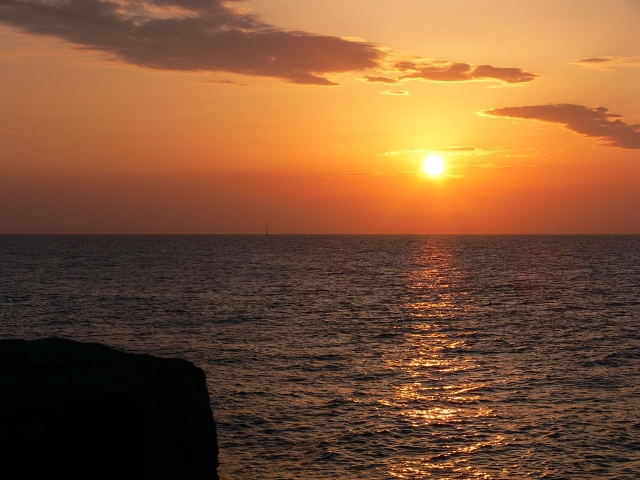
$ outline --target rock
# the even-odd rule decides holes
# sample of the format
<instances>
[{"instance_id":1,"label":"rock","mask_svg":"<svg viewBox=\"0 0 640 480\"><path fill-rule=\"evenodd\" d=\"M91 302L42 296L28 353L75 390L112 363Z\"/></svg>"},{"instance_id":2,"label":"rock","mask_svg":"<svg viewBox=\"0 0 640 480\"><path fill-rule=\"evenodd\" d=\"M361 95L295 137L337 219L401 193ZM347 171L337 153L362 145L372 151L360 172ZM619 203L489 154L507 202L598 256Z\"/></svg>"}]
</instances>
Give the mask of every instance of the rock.
<instances>
[{"instance_id":1,"label":"rock","mask_svg":"<svg viewBox=\"0 0 640 480\"><path fill-rule=\"evenodd\" d=\"M79 342L56 338L33 340L0 340L0 472L3 479L36 478L85 479L147 479L151 480L196 479L217 480L218 452L216 430L211 410L204 372L187 361L126 353L100 344Z\"/></svg>"}]
</instances>

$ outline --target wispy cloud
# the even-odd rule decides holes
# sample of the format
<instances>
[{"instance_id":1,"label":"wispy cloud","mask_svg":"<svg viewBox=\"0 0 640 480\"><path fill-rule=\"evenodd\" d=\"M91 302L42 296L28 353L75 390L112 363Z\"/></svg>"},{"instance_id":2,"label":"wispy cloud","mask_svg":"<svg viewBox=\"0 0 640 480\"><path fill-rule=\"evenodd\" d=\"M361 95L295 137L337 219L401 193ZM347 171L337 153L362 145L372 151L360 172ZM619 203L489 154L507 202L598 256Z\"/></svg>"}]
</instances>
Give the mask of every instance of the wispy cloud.
<instances>
[{"instance_id":1,"label":"wispy cloud","mask_svg":"<svg viewBox=\"0 0 640 480\"><path fill-rule=\"evenodd\" d=\"M611 70L615 67L640 67L640 56L624 57L619 57L606 56L602 57L593 57L576 60L570 63L588 68L600 70Z\"/></svg>"},{"instance_id":2,"label":"wispy cloud","mask_svg":"<svg viewBox=\"0 0 640 480\"><path fill-rule=\"evenodd\" d=\"M621 115L610 113L608 109L603 107L590 108L582 105L570 104L550 104L544 105L509 107L489 110L481 113L488 116L536 120L561 124L569 130L588 137L599 139L602 145L633 149L640 149L640 125L626 123L619 119Z\"/></svg>"},{"instance_id":3,"label":"wispy cloud","mask_svg":"<svg viewBox=\"0 0 640 480\"><path fill-rule=\"evenodd\" d=\"M442 62L441 61L428 63L420 62L401 62L395 66L404 73L400 74L400 79L416 79L428 81L453 82L495 80L508 84L528 83L540 76L523 70L518 68L504 68L487 65L474 66L466 63L450 62Z\"/></svg>"},{"instance_id":4,"label":"wispy cloud","mask_svg":"<svg viewBox=\"0 0 640 480\"><path fill-rule=\"evenodd\" d=\"M531 157L538 156L540 152L533 152L526 148L516 150L514 149L495 147L481 147L469 145L463 146L451 146L431 148L409 149L405 149L391 150L377 155L383 156L418 155L436 154L460 156L476 156L499 155L509 157Z\"/></svg>"},{"instance_id":5,"label":"wispy cloud","mask_svg":"<svg viewBox=\"0 0 640 480\"><path fill-rule=\"evenodd\" d=\"M28 33L55 37L84 48L105 52L125 62L145 67L168 70L223 72L278 78L292 83L314 85L337 85L331 78L335 74L360 71L379 72L399 76L398 81L380 76L369 76L366 81L392 84L413 79L454 82L460 81L493 80L508 84L527 83L539 76L516 68L504 68L487 65L473 66L469 64L444 61L440 62L411 58L376 44L346 38L283 30L263 22L256 16L238 7L240 0L0 0L0 22L19 28Z\"/></svg>"},{"instance_id":6,"label":"wispy cloud","mask_svg":"<svg viewBox=\"0 0 640 480\"><path fill-rule=\"evenodd\" d=\"M362 79L370 83L379 83L390 84L392 85L400 83L397 79L393 79L385 77L379 76L366 76L362 77Z\"/></svg>"},{"instance_id":7,"label":"wispy cloud","mask_svg":"<svg viewBox=\"0 0 640 480\"><path fill-rule=\"evenodd\" d=\"M416 172L394 172L390 173L374 172L362 172L348 173L344 173L341 175L350 176L373 176L410 177L423 177L426 175L422 172ZM444 173L438 177L443 178L463 178L463 175L457 174Z\"/></svg>"},{"instance_id":8,"label":"wispy cloud","mask_svg":"<svg viewBox=\"0 0 640 480\"><path fill-rule=\"evenodd\" d=\"M225 85L242 86L248 86L248 84L235 81L231 80L226 80L210 79L208 80L204 80L200 83L215 84Z\"/></svg>"},{"instance_id":9,"label":"wispy cloud","mask_svg":"<svg viewBox=\"0 0 640 480\"><path fill-rule=\"evenodd\" d=\"M432 148L406 149L400 149L387 151L377 155L384 156L416 155L434 154L451 153L465 155L471 154L470 152L482 151L477 147L467 145L469 146L455 146Z\"/></svg>"},{"instance_id":10,"label":"wispy cloud","mask_svg":"<svg viewBox=\"0 0 640 480\"><path fill-rule=\"evenodd\" d=\"M492 169L513 168L540 168L542 165L529 164L523 165L503 164L488 163L484 164L480 164L472 165L473 167L485 169Z\"/></svg>"},{"instance_id":11,"label":"wispy cloud","mask_svg":"<svg viewBox=\"0 0 640 480\"><path fill-rule=\"evenodd\" d=\"M380 94L387 95L404 96L408 96L409 92L406 90L385 90L380 92Z\"/></svg>"},{"instance_id":12,"label":"wispy cloud","mask_svg":"<svg viewBox=\"0 0 640 480\"><path fill-rule=\"evenodd\" d=\"M439 82L499 81L504 84L519 84L531 82L540 76L517 68L504 68L487 65L476 66L466 63L443 61L430 61L426 60L410 61L398 61L393 66L397 74L395 79L383 76L366 76L362 79L372 83L396 84L411 80L418 80Z\"/></svg>"},{"instance_id":13,"label":"wispy cloud","mask_svg":"<svg viewBox=\"0 0 640 480\"><path fill-rule=\"evenodd\" d=\"M417 176L418 174L414 172L401 172L385 173L377 171L370 171L368 172L364 172L344 173L341 175L350 176Z\"/></svg>"}]
</instances>

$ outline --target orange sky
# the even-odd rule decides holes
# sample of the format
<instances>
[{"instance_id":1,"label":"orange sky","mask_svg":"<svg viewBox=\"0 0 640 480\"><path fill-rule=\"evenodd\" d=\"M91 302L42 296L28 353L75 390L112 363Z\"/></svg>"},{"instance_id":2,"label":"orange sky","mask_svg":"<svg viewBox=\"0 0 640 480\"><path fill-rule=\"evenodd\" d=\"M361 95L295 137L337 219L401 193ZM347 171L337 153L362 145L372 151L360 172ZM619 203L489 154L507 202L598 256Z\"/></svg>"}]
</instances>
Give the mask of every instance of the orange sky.
<instances>
[{"instance_id":1,"label":"orange sky","mask_svg":"<svg viewBox=\"0 0 640 480\"><path fill-rule=\"evenodd\" d=\"M477 0L325 0L316 3L297 0L220 1L216 0L0 0L0 233L263 233L266 225L271 233L640 233L640 3L636 0ZM439 154L447 164L444 176L430 179L420 168L429 153Z\"/></svg>"}]
</instances>

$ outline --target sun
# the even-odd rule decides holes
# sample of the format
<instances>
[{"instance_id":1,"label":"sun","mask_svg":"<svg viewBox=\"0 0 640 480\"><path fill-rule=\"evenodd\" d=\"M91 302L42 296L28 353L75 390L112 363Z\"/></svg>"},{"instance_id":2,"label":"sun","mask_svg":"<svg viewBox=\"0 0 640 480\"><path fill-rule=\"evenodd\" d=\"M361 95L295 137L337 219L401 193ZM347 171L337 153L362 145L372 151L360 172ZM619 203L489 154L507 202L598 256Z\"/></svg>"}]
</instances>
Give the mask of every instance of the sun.
<instances>
[{"instance_id":1,"label":"sun","mask_svg":"<svg viewBox=\"0 0 640 480\"><path fill-rule=\"evenodd\" d=\"M422 168L424 172L428 175L432 177L436 177L442 175L445 168L445 164L443 160L440 156L436 155L430 155L424 160Z\"/></svg>"}]
</instances>

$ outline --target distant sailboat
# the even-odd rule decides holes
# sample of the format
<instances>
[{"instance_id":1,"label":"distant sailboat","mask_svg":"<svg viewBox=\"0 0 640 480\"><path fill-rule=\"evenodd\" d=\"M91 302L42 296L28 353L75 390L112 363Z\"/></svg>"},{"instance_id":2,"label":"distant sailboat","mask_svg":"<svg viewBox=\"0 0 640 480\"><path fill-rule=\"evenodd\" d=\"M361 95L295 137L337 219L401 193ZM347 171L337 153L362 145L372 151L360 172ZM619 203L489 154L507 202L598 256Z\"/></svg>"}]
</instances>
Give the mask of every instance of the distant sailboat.
<instances>
[{"instance_id":1,"label":"distant sailboat","mask_svg":"<svg viewBox=\"0 0 640 480\"><path fill-rule=\"evenodd\" d=\"M266 225L265 229L266 237L269 237L268 225L267 227Z\"/></svg>"}]
</instances>

